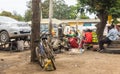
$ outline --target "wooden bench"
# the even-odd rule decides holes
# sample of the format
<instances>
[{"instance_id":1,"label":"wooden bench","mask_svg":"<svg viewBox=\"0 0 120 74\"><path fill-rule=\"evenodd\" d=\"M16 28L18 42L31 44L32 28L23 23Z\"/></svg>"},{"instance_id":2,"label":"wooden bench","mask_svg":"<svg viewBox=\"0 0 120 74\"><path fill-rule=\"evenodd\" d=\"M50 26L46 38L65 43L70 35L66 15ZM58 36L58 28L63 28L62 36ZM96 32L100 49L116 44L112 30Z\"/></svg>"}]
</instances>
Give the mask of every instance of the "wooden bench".
<instances>
[{"instance_id":1,"label":"wooden bench","mask_svg":"<svg viewBox=\"0 0 120 74\"><path fill-rule=\"evenodd\" d=\"M13 51L19 51L18 46L20 47L19 44L20 46L20 42L18 45L18 41L14 40L11 40L11 41L3 43L4 42L0 42L0 50L4 50ZM22 42L23 44L22 43L23 47L22 50L27 49L29 49L30 45L28 40L27 42Z\"/></svg>"},{"instance_id":2,"label":"wooden bench","mask_svg":"<svg viewBox=\"0 0 120 74\"><path fill-rule=\"evenodd\" d=\"M120 48L120 40L114 40L116 41L112 41L110 45L106 47L109 48Z\"/></svg>"}]
</instances>

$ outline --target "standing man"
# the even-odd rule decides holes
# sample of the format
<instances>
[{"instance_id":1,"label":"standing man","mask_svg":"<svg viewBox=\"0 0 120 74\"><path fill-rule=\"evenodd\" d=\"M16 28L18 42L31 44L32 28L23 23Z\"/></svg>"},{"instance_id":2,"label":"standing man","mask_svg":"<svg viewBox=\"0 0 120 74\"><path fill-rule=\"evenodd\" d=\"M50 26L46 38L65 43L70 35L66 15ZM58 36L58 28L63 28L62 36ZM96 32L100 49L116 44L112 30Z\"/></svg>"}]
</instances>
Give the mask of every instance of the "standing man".
<instances>
[{"instance_id":1,"label":"standing man","mask_svg":"<svg viewBox=\"0 0 120 74\"><path fill-rule=\"evenodd\" d=\"M109 46L111 42L118 39L119 32L117 30L114 26L113 23L110 27L110 29L107 36L105 36L107 37L99 41L99 48L101 48L97 51L103 52L105 49L103 45L104 45L106 42Z\"/></svg>"},{"instance_id":2,"label":"standing man","mask_svg":"<svg viewBox=\"0 0 120 74\"><path fill-rule=\"evenodd\" d=\"M63 29L61 23L58 28L58 38L61 39L63 38Z\"/></svg>"}]
</instances>

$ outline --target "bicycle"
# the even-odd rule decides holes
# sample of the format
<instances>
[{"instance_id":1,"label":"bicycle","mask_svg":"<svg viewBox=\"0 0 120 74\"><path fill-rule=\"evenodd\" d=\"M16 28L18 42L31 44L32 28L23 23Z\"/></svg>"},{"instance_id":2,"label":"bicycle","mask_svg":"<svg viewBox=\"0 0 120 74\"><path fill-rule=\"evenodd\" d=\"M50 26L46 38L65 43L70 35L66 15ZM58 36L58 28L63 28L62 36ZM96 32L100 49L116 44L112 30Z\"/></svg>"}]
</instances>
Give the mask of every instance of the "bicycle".
<instances>
[{"instance_id":1,"label":"bicycle","mask_svg":"<svg viewBox=\"0 0 120 74\"><path fill-rule=\"evenodd\" d=\"M51 46L49 42L48 44L48 36L50 36L50 34L46 34L46 32L40 35L40 39L35 41L35 43L36 41L38 45L35 47L35 50L37 58L38 61L40 66L41 66L41 68L45 69L49 69L49 67L51 71L52 70L56 70L55 62L55 58L54 58L52 46ZM53 69L51 69L51 68L52 68Z\"/></svg>"}]
</instances>

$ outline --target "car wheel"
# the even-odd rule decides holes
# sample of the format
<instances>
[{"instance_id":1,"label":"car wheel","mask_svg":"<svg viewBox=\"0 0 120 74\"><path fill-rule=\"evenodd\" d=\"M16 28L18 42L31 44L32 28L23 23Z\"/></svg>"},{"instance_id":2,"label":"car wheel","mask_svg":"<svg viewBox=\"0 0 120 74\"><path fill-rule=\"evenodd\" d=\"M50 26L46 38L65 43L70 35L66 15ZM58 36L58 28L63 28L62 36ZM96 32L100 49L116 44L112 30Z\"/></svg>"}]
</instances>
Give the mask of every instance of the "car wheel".
<instances>
[{"instance_id":1,"label":"car wheel","mask_svg":"<svg viewBox=\"0 0 120 74\"><path fill-rule=\"evenodd\" d=\"M0 42L8 42L9 40L9 36L7 31L3 31L1 32L0 33Z\"/></svg>"}]
</instances>

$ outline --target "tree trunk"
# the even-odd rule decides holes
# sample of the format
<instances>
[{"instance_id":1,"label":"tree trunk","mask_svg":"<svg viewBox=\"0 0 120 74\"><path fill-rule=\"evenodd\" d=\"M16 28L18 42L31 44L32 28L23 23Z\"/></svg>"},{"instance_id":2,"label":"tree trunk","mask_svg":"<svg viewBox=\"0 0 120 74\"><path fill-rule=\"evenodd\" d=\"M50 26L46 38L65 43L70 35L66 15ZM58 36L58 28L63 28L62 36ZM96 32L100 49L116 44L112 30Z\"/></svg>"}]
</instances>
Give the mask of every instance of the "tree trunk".
<instances>
[{"instance_id":1,"label":"tree trunk","mask_svg":"<svg viewBox=\"0 0 120 74\"><path fill-rule=\"evenodd\" d=\"M101 40L103 38L103 34L105 27L107 23L107 19L108 15L107 13L101 13L97 15L100 20L100 21L97 25L97 32L98 40Z\"/></svg>"},{"instance_id":2,"label":"tree trunk","mask_svg":"<svg viewBox=\"0 0 120 74\"><path fill-rule=\"evenodd\" d=\"M34 41L37 39L39 39L40 33L40 9L39 4L42 2L39 0L32 0L32 9L33 13L32 18L32 28L31 41L31 62L35 62L36 60L35 46L37 45Z\"/></svg>"}]
</instances>

